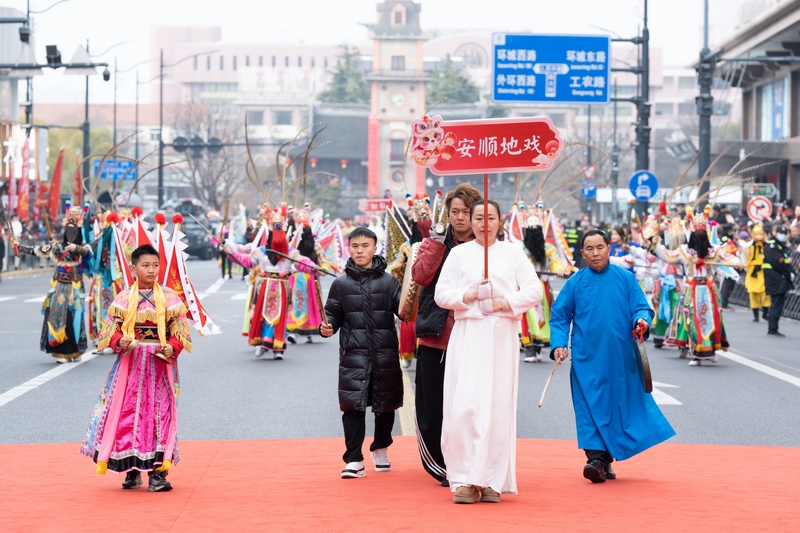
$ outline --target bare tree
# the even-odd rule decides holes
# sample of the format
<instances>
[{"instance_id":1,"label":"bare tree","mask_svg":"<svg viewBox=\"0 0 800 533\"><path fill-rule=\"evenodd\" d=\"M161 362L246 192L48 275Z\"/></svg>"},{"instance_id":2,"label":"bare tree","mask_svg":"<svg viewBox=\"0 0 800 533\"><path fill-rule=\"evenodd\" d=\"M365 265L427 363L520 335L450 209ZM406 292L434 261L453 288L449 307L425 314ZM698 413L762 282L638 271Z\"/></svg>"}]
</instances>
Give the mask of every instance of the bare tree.
<instances>
[{"instance_id":1,"label":"bare tree","mask_svg":"<svg viewBox=\"0 0 800 533\"><path fill-rule=\"evenodd\" d=\"M246 179L244 168L246 160L246 150L241 147L223 147L217 154L205 149L195 152L190 148L185 153L189 165L180 165L175 171L179 177L192 188L193 195L215 209L221 209ZM190 140L196 136L206 141L212 138L218 138L224 143L244 143L243 118L239 112L213 109L204 104L181 105L176 115L174 126L176 135Z\"/></svg>"}]
</instances>

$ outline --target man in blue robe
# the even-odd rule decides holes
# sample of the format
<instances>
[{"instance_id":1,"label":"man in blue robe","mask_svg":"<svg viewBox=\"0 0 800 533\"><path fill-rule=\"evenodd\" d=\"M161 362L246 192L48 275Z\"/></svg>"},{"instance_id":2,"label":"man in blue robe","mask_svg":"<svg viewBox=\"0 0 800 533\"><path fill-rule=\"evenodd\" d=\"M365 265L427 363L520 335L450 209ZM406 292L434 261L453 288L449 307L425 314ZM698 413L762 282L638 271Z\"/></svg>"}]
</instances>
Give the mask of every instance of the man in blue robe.
<instances>
[{"instance_id":1,"label":"man in blue robe","mask_svg":"<svg viewBox=\"0 0 800 533\"><path fill-rule=\"evenodd\" d=\"M551 312L551 358L562 363L568 356L568 344L572 347L571 388L577 428L578 446L586 452L587 460L583 476L596 484L617 477L609 465L614 459L624 460L670 438L675 432L657 406L651 395L644 392L640 379L633 331L642 332L646 338L654 314L633 274L609 263L609 236L598 230L592 230L582 235L581 253L588 266L569 279L553 304Z\"/></svg>"}]
</instances>

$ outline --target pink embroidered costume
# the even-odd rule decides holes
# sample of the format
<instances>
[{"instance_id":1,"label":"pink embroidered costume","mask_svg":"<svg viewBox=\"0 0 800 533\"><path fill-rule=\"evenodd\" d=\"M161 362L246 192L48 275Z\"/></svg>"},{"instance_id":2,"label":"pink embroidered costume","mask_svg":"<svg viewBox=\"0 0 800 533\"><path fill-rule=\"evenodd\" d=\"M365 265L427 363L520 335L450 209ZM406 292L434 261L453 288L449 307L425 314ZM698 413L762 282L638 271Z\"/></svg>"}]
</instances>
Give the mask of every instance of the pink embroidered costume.
<instances>
[{"instance_id":1,"label":"pink embroidered costume","mask_svg":"<svg viewBox=\"0 0 800 533\"><path fill-rule=\"evenodd\" d=\"M131 288L123 290L109 307L107 321L99 339L98 351L109 347L118 355L96 404L81 447L81 453L93 459L97 464L97 472L103 474L107 469L121 474L134 470L151 472L156 470L165 474L172 464L178 464L177 433L178 424L177 407L180 390L177 359L182 350L191 351L191 342L185 307L177 293L156 283L152 289L140 289L136 281ZM169 361L162 360L161 347L167 344L173 348L173 354ZM124 336L135 340L127 351L123 351L119 344Z\"/></svg>"}]
</instances>

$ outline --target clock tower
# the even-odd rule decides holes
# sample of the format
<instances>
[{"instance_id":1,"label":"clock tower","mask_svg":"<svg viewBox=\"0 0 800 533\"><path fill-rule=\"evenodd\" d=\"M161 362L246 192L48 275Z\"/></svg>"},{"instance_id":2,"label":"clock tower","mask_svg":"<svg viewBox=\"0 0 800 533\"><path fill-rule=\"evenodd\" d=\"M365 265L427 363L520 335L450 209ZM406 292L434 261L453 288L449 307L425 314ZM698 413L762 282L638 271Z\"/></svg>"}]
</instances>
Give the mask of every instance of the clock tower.
<instances>
[{"instance_id":1,"label":"clock tower","mask_svg":"<svg viewBox=\"0 0 800 533\"><path fill-rule=\"evenodd\" d=\"M404 201L406 191L413 195L425 193L425 169L408 160L404 166L404 157L411 130L411 120L423 116L425 109L425 82L430 80L430 75L424 72L423 47L424 40L419 21L421 6L410 0L388 0L377 4L377 24L367 26L371 31L374 45L372 70L365 78L371 82L371 107L368 123L368 197L382 199L388 190L395 201Z\"/></svg>"}]
</instances>

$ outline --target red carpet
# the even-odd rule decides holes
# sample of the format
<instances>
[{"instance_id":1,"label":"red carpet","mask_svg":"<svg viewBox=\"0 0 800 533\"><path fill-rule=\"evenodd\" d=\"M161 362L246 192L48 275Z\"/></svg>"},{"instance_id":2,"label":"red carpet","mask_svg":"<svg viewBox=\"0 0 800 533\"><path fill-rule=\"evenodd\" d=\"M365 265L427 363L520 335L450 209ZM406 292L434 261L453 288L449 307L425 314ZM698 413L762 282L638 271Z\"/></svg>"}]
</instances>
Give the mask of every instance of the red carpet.
<instances>
[{"instance_id":1,"label":"red carpet","mask_svg":"<svg viewBox=\"0 0 800 533\"><path fill-rule=\"evenodd\" d=\"M797 531L800 523L800 483L797 476L800 448L665 444L614 466L619 479L594 486L581 477L583 455L571 441L518 440L518 479L520 495L504 495L502 504L453 505L450 491L437 485L420 467L415 437L399 437L390 449L393 472L376 474L369 460L365 479L340 480L342 439L223 441L196 441L180 443L182 462L169 475L175 489L168 493L149 493L144 489L122 491L120 475L95 476L93 462L77 454L78 444L0 445L0 532L62 532L351 531L469 531L492 532L515 531Z\"/></svg>"}]
</instances>

